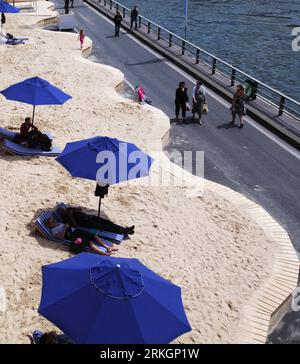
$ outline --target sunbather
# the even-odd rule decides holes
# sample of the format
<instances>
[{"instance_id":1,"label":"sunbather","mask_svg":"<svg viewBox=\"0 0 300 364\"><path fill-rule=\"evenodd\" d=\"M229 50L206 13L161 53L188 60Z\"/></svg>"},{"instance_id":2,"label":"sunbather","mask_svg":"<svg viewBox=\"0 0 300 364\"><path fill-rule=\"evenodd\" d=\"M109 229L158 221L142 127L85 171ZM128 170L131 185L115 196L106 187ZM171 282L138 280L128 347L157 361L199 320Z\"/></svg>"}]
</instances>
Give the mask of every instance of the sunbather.
<instances>
[{"instance_id":1,"label":"sunbather","mask_svg":"<svg viewBox=\"0 0 300 364\"><path fill-rule=\"evenodd\" d=\"M28 335L29 338L31 342L31 344L74 344L73 340L69 338L66 334L58 334L54 331L51 331L47 333L43 333L38 331L35 331L32 336ZM35 334L37 333L38 335Z\"/></svg>"},{"instance_id":2,"label":"sunbather","mask_svg":"<svg viewBox=\"0 0 300 364\"><path fill-rule=\"evenodd\" d=\"M99 254L108 256L112 254L112 252L119 249L109 247L96 235L91 234L85 231L72 227L67 223L62 223L58 222L51 216L45 223L52 233L57 239L62 240L66 239L71 241L77 247L76 252L78 253L84 251L88 247L94 252ZM96 243L100 246L104 247L107 251L107 253L101 250L96 244Z\"/></svg>"},{"instance_id":3,"label":"sunbather","mask_svg":"<svg viewBox=\"0 0 300 364\"><path fill-rule=\"evenodd\" d=\"M24 40L23 39L19 39L11 38L4 36L0 36L0 44L6 44L11 45L24 44Z\"/></svg>"},{"instance_id":4,"label":"sunbather","mask_svg":"<svg viewBox=\"0 0 300 364\"><path fill-rule=\"evenodd\" d=\"M134 234L134 230L135 226L127 227L123 227L116 224L108 220L101 218L97 216L84 213L80 208L59 208L58 212L61 216L64 223L68 223L69 225L74 227L78 226L86 228L109 231L118 234L122 234L126 236Z\"/></svg>"}]
</instances>

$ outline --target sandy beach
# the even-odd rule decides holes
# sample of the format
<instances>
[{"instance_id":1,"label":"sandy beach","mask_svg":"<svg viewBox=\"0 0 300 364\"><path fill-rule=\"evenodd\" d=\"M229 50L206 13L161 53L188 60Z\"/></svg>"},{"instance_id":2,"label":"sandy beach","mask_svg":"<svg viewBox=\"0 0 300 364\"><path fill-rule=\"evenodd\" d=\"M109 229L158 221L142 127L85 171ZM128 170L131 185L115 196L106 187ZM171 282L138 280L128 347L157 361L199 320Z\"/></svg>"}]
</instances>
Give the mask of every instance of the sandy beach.
<instances>
[{"instance_id":1,"label":"sandy beach","mask_svg":"<svg viewBox=\"0 0 300 364\"><path fill-rule=\"evenodd\" d=\"M266 234L243 210L213 191L204 183L205 188L203 196L188 193L196 186L181 186L153 187L130 183L125 183L111 187L108 195L103 201L102 214L120 225L136 225L136 232L130 240L123 241L116 256L135 257L159 274L182 287L183 300L187 315L193 330L175 341L177 343L231 343L235 338L243 308L256 291L270 276L277 247ZM157 114L168 123L168 117L148 106L141 106L117 93L115 87L122 83L124 77L121 72L108 66L92 63L82 57L76 34L53 32L39 29L35 24L40 20L51 15L51 11L46 9L47 2L39 2L40 15L27 13L7 16L6 31L21 36L29 36L30 40L23 45L10 46L0 45L1 90L28 77L38 76L46 79L73 97L64 106L41 106L36 108L36 124L42 131L51 131L54 136L54 144L63 149L66 143L98 135L105 135L134 143L144 151L151 153L154 145L160 145L155 139L159 134ZM41 266L68 258L72 255L66 248L46 240L32 231L31 222L40 210L53 207L58 201L85 207L95 213L98 201L94 194L95 182L73 178L52 158L24 158L5 155L1 149L0 154L1 184L0 197L0 280L7 296L7 310L0 313L0 343L30 343L26 335L37 329L48 330L54 327L37 313L41 289ZM17 131L24 117L31 115L32 109L30 105L9 101L0 96L1 126Z\"/></svg>"}]
</instances>

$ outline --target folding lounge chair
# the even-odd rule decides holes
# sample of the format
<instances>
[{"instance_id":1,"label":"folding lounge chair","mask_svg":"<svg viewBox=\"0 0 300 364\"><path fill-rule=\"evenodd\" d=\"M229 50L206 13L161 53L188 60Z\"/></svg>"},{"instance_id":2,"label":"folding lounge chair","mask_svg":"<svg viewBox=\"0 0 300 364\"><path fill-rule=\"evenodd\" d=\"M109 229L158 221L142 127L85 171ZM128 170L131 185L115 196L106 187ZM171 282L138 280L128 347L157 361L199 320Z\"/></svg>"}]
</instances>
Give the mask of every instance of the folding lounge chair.
<instances>
[{"instance_id":1,"label":"folding lounge chair","mask_svg":"<svg viewBox=\"0 0 300 364\"><path fill-rule=\"evenodd\" d=\"M78 226L79 229L92 233L101 237L101 238L105 238L116 244L120 244L124 238L124 235L110 232L104 230L90 229L85 228ZM58 212L57 210L60 208L65 208L69 207L69 206L63 203L60 203L54 208L53 213L55 217L58 221L61 221L61 217Z\"/></svg>"},{"instance_id":2,"label":"folding lounge chair","mask_svg":"<svg viewBox=\"0 0 300 364\"><path fill-rule=\"evenodd\" d=\"M53 213L50 211L43 211L40 216L36 219L35 224L36 229L46 238L52 241L63 244L69 246L70 246L71 243L72 242L66 239L62 240L58 239L53 235L52 234L50 230L45 223L46 220L53 216ZM102 241L107 245L112 247L112 243L108 241L102 239ZM103 252L107 252L107 251L104 247L100 246L98 246ZM93 251L88 248L87 251L94 253Z\"/></svg>"},{"instance_id":3,"label":"folding lounge chair","mask_svg":"<svg viewBox=\"0 0 300 364\"><path fill-rule=\"evenodd\" d=\"M7 40L6 44L9 45L13 45L24 44L26 43L22 40L14 39L7 39Z\"/></svg>"},{"instance_id":4,"label":"folding lounge chair","mask_svg":"<svg viewBox=\"0 0 300 364\"><path fill-rule=\"evenodd\" d=\"M22 156L43 156L54 157L58 156L61 152L60 148L59 148L55 146L49 151L45 151L37 149L31 149L21 145L8 140L5 140L3 145L3 149L10 154Z\"/></svg>"},{"instance_id":5,"label":"folding lounge chair","mask_svg":"<svg viewBox=\"0 0 300 364\"><path fill-rule=\"evenodd\" d=\"M23 40L29 40L29 38L28 37L18 36L12 36L14 37L10 39L17 40L25 41Z\"/></svg>"},{"instance_id":6,"label":"folding lounge chair","mask_svg":"<svg viewBox=\"0 0 300 364\"><path fill-rule=\"evenodd\" d=\"M13 141L15 137L18 133L11 131L7 129L3 128L0 127L0 138L5 139L12 141ZM43 132L52 140L53 139L51 133L46 131L47 132Z\"/></svg>"},{"instance_id":7,"label":"folding lounge chair","mask_svg":"<svg viewBox=\"0 0 300 364\"><path fill-rule=\"evenodd\" d=\"M10 140L12 141L16 135L18 133L14 132L13 132L7 129L3 128L0 127L0 138Z\"/></svg>"}]
</instances>

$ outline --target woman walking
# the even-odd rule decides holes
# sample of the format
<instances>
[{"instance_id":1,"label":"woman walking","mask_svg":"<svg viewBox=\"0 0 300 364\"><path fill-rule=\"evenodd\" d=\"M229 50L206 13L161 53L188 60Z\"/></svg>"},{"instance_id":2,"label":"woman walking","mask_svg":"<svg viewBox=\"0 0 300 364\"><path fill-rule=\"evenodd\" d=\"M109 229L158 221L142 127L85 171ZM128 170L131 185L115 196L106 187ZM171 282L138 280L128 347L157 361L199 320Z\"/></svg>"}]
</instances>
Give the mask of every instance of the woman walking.
<instances>
[{"instance_id":1,"label":"woman walking","mask_svg":"<svg viewBox=\"0 0 300 364\"><path fill-rule=\"evenodd\" d=\"M244 123L243 122L243 118L246 113L245 104L246 95L245 94L245 90L243 86L238 84L237 89L237 90L234 95L233 98L231 110L232 114L232 119L231 123L234 124L235 122L236 117L238 114L240 121L240 128L243 128Z\"/></svg>"},{"instance_id":2,"label":"woman walking","mask_svg":"<svg viewBox=\"0 0 300 364\"><path fill-rule=\"evenodd\" d=\"M179 86L176 91L175 102L175 110L176 120L178 120L179 114L181 109L183 120L184 121L186 121L186 113L187 105L189 101L187 92L187 88L185 86L185 82L181 82L180 81Z\"/></svg>"},{"instance_id":3,"label":"woman walking","mask_svg":"<svg viewBox=\"0 0 300 364\"><path fill-rule=\"evenodd\" d=\"M192 107L193 118L194 118L196 113L198 114L199 120L199 124L202 125L202 117L203 107L206 102L206 92L202 83L199 79L196 83L196 84L193 89L193 109Z\"/></svg>"}]
</instances>

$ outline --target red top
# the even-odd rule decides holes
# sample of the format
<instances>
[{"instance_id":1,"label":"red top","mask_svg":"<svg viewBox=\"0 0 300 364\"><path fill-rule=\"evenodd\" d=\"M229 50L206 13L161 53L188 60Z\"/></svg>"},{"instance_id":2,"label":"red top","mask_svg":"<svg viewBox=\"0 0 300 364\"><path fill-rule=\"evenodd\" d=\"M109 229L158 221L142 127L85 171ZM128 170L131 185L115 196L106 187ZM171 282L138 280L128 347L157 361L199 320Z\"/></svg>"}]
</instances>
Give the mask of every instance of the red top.
<instances>
[{"instance_id":1,"label":"red top","mask_svg":"<svg viewBox=\"0 0 300 364\"><path fill-rule=\"evenodd\" d=\"M83 42L85 37L85 34L82 32L80 32L79 37L80 41Z\"/></svg>"},{"instance_id":2,"label":"red top","mask_svg":"<svg viewBox=\"0 0 300 364\"><path fill-rule=\"evenodd\" d=\"M20 132L22 136L26 136L30 130L31 126L32 128L33 126L30 122L30 124L23 123L20 128Z\"/></svg>"},{"instance_id":3,"label":"red top","mask_svg":"<svg viewBox=\"0 0 300 364\"><path fill-rule=\"evenodd\" d=\"M144 101L145 95L144 89L141 87L139 87L138 90L138 100L140 101Z\"/></svg>"}]
</instances>

